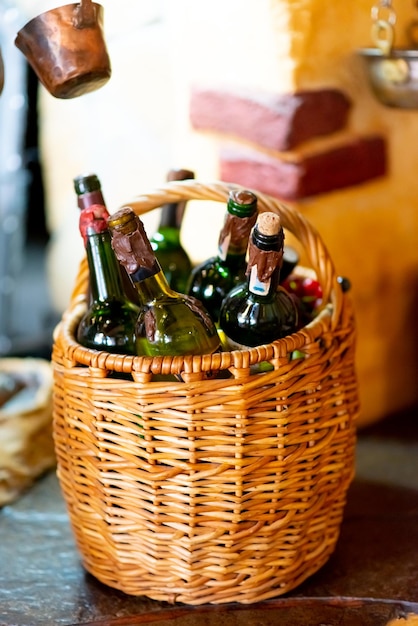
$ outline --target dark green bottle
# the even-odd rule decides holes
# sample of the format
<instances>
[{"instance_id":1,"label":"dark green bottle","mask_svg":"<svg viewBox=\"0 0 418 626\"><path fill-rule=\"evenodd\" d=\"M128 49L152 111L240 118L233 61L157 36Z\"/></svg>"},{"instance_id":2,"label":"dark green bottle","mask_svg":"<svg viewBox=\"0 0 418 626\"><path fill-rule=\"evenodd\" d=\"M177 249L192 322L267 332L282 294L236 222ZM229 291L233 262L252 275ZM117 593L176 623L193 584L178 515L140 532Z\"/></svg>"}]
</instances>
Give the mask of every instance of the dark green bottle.
<instances>
[{"instance_id":1,"label":"dark green bottle","mask_svg":"<svg viewBox=\"0 0 418 626\"><path fill-rule=\"evenodd\" d=\"M73 181L74 190L76 194L78 207L81 211L89 207L94 204L100 205L105 207L106 206L103 195L100 181L97 175L93 173L89 173L80 175L74 178ZM87 286L87 295L89 306L92 304L92 296L91 294L90 279Z\"/></svg>"},{"instance_id":2,"label":"dark green bottle","mask_svg":"<svg viewBox=\"0 0 418 626\"><path fill-rule=\"evenodd\" d=\"M119 261L126 269L136 289L140 308L136 326L136 353L142 355L156 356L193 355L210 354L218 350L220 342L214 323L199 301L186 295L177 293L170 288L144 229L143 224L130 207L124 207L109 217L108 223L112 238L112 246Z\"/></svg>"},{"instance_id":3,"label":"dark green bottle","mask_svg":"<svg viewBox=\"0 0 418 626\"><path fill-rule=\"evenodd\" d=\"M246 263L246 255L249 235L256 221L257 215L257 197L250 190L235 190L230 192L228 200L224 224L219 237L218 254L197 266L192 271L186 292L200 300L216 322L218 322L221 305L223 300L230 290L245 279Z\"/></svg>"},{"instance_id":4,"label":"dark green bottle","mask_svg":"<svg viewBox=\"0 0 418 626\"><path fill-rule=\"evenodd\" d=\"M90 173L77 176L73 180L74 188L77 198L77 203L80 210L81 211L93 205L100 205L106 208L105 220L109 216L103 195L100 179L95 173ZM135 301L136 295L131 282L124 268L120 266L123 288L129 300ZM90 304L91 302L91 292L90 285L88 285L87 295Z\"/></svg>"},{"instance_id":5,"label":"dark green bottle","mask_svg":"<svg viewBox=\"0 0 418 626\"><path fill-rule=\"evenodd\" d=\"M294 301L284 288L280 286L280 273L283 256L284 235L279 216L272 212L265 212L260 214L250 239L247 273L247 280L233 289L224 300L220 314L220 326L226 337L230 349L240 349L269 343L296 331L298 322L297 311Z\"/></svg>"},{"instance_id":6,"label":"dark green bottle","mask_svg":"<svg viewBox=\"0 0 418 626\"><path fill-rule=\"evenodd\" d=\"M161 209L161 214L159 226L157 230L150 239L151 244L169 284L172 289L181 293L185 293L192 266L191 261L181 242L181 227L186 207L187 200L183 200L177 203L167 203ZM177 181L190 179L194 179L194 172L184 169L173 169L168 172L167 181Z\"/></svg>"},{"instance_id":7,"label":"dark green bottle","mask_svg":"<svg viewBox=\"0 0 418 626\"><path fill-rule=\"evenodd\" d=\"M79 343L88 348L123 354L135 354L136 349L135 332L135 326L139 311L139 307L126 296L123 286L120 266L114 254L111 244L111 239L107 224L108 212L103 205L94 204L81 211L79 225L86 249L89 271L91 299L88 309L80 321L77 331L77 339Z\"/></svg>"}]
</instances>

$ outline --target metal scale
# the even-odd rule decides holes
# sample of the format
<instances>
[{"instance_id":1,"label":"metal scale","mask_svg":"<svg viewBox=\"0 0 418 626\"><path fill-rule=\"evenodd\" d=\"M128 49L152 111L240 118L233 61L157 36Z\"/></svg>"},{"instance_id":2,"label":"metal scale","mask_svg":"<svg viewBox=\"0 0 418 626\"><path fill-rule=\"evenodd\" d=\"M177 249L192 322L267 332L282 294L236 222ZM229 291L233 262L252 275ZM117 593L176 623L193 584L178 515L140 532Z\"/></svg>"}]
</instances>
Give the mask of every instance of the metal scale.
<instances>
[{"instance_id":1,"label":"metal scale","mask_svg":"<svg viewBox=\"0 0 418 626\"><path fill-rule=\"evenodd\" d=\"M412 20L408 27L407 32L410 48L394 48L396 16L391 0L380 0L371 10L372 28L371 33L375 48L362 48L358 52L365 62L372 90L379 101L386 106L407 109L413 109L418 108L418 20ZM418 2L415 3L418 9Z\"/></svg>"}]
</instances>

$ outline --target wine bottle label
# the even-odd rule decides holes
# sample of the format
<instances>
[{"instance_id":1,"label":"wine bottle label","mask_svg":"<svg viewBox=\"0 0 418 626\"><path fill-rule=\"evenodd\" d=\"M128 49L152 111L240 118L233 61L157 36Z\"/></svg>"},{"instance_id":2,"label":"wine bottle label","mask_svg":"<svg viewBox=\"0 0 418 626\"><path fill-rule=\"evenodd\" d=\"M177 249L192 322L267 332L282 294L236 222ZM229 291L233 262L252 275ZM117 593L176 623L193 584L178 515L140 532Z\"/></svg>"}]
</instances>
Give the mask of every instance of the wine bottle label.
<instances>
[{"instance_id":1,"label":"wine bottle label","mask_svg":"<svg viewBox=\"0 0 418 626\"><path fill-rule=\"evenodd\" d=\"M270 280L264 281L259 280L258 276L257 265L253 265L251 268L249 282L249 289L253 294L258 295L264 296L268 295L271 281Z\"/></svg>"}]
</instances>

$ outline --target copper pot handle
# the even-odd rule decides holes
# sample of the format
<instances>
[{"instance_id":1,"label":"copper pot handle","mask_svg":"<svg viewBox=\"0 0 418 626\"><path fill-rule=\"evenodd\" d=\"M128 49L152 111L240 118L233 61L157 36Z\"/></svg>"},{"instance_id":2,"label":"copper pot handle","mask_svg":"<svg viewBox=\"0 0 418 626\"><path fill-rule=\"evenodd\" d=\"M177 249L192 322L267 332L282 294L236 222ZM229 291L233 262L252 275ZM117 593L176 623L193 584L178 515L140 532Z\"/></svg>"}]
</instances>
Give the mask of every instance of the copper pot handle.
<instances>
[{"instance_id":1,"label":"copper pot handle","mask_svg":"<svg viewBox=\"0 0 418 626\"><path fill-rule=\"evenodd\" d=\"M91 27L95 26L97 22L96 8L92 0L80 0L80 3L76 7L74 12L74 16L73 23L74 27L79 29Z\"/></svg>"}]
</instances>

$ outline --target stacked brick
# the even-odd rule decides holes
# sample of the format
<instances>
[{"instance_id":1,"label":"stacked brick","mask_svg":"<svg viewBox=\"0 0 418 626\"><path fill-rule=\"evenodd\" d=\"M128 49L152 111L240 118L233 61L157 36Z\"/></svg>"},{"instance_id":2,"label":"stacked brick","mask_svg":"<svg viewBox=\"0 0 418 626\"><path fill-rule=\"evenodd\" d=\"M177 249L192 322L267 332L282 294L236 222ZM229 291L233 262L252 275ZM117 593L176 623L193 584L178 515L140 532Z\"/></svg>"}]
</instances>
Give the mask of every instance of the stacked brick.
<instances>
[{"instance_id":1,"label":"stacked brick","mask_svg":"<svg viewBox=\"0 0 418 626\"><path fill-rule=\"evenodd\" d=\"M227 148L221 143L219 150L220 179L243 185L282 199L293 201L363 183L386 174L387 168L386 143L383 137L375 135L358 137L346 132L341 140L335 141L347 127L352 101L338 89L324 89L277 95L204 89L194 89L191 94L190 105L190 119L193 129L200 131L211 132L229 140ZM310 149L309 144L316 146Z\"/></svg>"}]
</instances>

